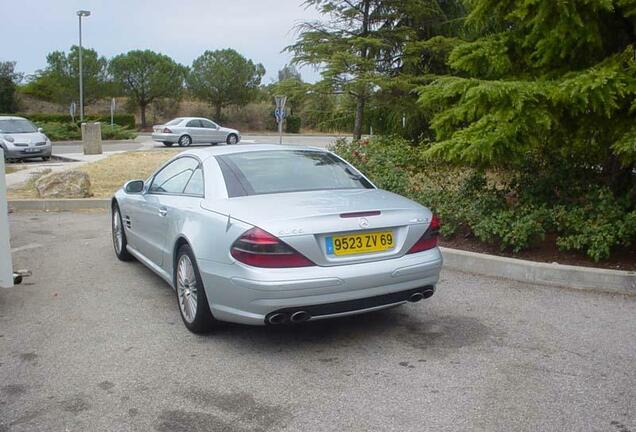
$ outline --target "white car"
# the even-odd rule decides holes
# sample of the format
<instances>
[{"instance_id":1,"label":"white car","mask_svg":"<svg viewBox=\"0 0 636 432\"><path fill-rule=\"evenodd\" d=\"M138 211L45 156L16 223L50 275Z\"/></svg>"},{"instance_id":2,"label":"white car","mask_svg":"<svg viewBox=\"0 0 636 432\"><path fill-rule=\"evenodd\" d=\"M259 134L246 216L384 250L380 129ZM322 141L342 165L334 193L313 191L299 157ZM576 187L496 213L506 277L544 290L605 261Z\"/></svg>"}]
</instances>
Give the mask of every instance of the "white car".
<instances>
[{"instance_id":1,"label":"white car","mask_svg":"<svg viewBox=\"0 0 636 432\"><path fill-rule=\"evenodd\" d=\"M176 143L182 147L186 147L195 144L207 143L211 144L226 143L229 145L238 143L241 137L238 130L222 127L210 120L205 118L191 117L178 117L162 125L157 125L153 126L153 130L152 139L169 147Z\"/></svg>"}]
</instances>

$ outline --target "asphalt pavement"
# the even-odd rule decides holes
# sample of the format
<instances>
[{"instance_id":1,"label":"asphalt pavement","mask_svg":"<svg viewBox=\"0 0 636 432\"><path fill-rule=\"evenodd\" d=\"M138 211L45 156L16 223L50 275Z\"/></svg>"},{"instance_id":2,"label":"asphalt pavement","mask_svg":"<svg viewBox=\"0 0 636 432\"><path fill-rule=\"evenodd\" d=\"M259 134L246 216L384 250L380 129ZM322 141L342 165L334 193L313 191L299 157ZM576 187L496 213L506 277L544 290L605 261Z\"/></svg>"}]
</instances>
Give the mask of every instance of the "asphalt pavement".
<instances>
[{"instance_id":1,"label":"asphalt pavement","mask_svg":"<svg viewBox=\"0 0 636 432\"><path fill-rule=\"evenodd\" d=\"M206 336L191 335L181 323L174 293L164 282L137 262L119 263L112 250L108 214L98 213L15 213L10 215L14 267L31 269L34 275L14 289L0 289L0 431L483 431L636 431L636 298L542 287L444 270L437 294L427 301L362 316L281 328L226 325Z\"/></svg>"},{"instance_id":2,"label":"asphalt pavement","mask_svg":"<svg viewBox=\"0 0 636 432\"><path fill-rule=\"evenodd\" d=\"M135 140L125 141L104 141L102 147L104 152L115 151L126 151L142 149L167 149L162 143L152 141L151 137L147 135L140 135ZM310 146L325 148L334 142L340 136L314 135L293 134L295 135L284 135L283 140L283 144ZM244 134L239 145L248 144L279 144L279 138L277 135L249 134ZM66 142L53 142L53 152L60 155L72 153L82 153L81 141L68 141ZM180 150L185 150L175 145L171 149ZM194 145L191 147L197 147L200 145Z\"/></svg>"}]
</instances>

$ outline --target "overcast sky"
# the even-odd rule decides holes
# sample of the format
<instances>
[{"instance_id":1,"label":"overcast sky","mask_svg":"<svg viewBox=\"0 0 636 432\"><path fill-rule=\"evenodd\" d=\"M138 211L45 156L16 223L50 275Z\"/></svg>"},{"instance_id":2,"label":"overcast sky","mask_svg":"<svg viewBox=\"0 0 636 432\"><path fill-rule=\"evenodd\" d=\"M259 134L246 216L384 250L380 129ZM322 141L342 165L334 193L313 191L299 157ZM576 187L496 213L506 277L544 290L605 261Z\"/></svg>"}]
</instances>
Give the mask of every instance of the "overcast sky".
<instances>
[{"instance_id":1,"label":"overcast sky","mask_svg":"<svg viewBox=\"0 0 636 432\"><path fill-rule=\"evenodd\" d=\"M0 26L0 60L16 61L18 71L30 74L46 65L46 54L55 50L68 51L71 45L78 43L78 19L75 12L80 9L90 10L93 15L83 20L83 46L93 48L101 55L108 57L135 49L149 49L167 54L178 62L186 65L206 50L233 48L246 57L265 66L267 73L263 82L268 83L276 79L277 73L290 59L290 55L280 51L296 39L295 24L320 17L314 8L306 9L300 0L0 0L3 22ZM303 68L301 72L305 81L315 81L319 74L311 68Z\"/></svg>"}]
</instances>

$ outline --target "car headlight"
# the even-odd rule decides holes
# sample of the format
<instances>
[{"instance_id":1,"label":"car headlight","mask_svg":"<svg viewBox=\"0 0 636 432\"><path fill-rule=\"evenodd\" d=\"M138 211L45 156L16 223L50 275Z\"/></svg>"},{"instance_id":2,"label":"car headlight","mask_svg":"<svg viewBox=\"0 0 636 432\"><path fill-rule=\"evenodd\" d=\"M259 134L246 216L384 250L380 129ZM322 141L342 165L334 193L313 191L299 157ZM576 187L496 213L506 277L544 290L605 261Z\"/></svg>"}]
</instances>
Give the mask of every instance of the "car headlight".
<instances>
[{"instance_id":1,"label":"car headlight","mask_svg":"<svg viewBox=\"0 0 636 432\"><path fill-rule=\"evenodd\" d=\"M14 138L12 136L4 135L3 138L5 141L12 143L14 142Z\"/></svg>"}]
</instances>

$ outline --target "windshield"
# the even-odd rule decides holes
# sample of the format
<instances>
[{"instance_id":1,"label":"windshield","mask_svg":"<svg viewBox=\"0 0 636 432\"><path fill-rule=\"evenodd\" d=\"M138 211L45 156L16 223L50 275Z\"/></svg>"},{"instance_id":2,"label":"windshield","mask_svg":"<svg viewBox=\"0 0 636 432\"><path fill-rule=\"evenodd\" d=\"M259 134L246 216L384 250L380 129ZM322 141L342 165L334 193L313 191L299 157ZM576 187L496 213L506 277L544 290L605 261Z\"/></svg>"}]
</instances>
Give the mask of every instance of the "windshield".
<instances>
[{"instance_id":1,"label":"windshield","mask_svg":"<svg viewBox=\"0 0 636 432\"><path fill-rule=\"evenodd\" d=\"M25 119L0 119L0 129L4 133L32 133L37 132L37 128L29 121Z\"/></svg>"},{"instance_id":2,"label":"windshield","mask_svg":"<svg viewBox=\"0 0 636 432\"><path fill-rule=\"evenodd\" d=\"M264 194L318 190L357 189L374 188L367 180L337 157L327 152L299 150L277 150L273 151L261 151L240 153L217 156L226 184L229 197Z\"/></svg>"}]
</instances>

